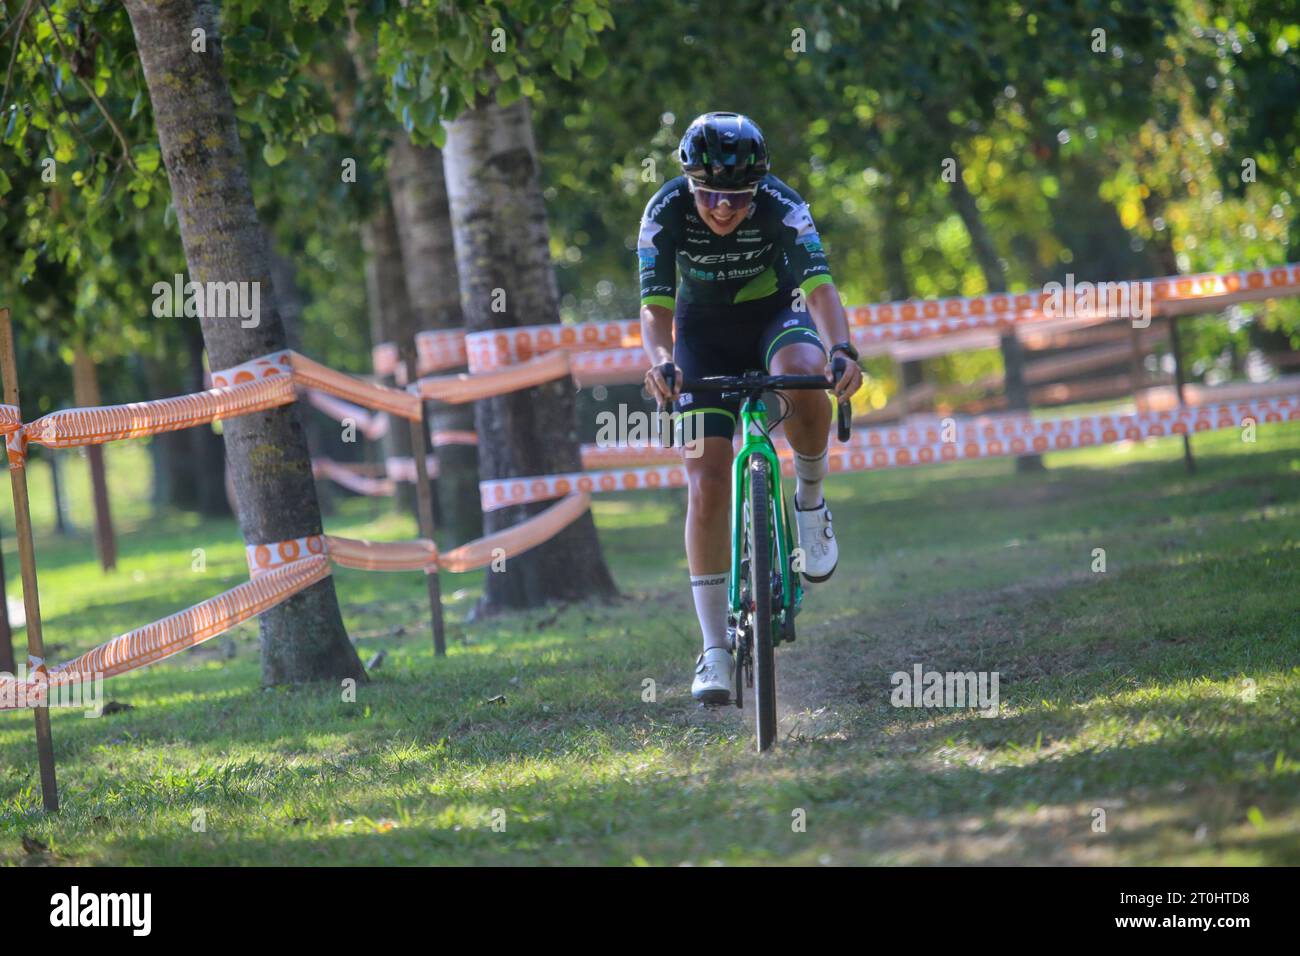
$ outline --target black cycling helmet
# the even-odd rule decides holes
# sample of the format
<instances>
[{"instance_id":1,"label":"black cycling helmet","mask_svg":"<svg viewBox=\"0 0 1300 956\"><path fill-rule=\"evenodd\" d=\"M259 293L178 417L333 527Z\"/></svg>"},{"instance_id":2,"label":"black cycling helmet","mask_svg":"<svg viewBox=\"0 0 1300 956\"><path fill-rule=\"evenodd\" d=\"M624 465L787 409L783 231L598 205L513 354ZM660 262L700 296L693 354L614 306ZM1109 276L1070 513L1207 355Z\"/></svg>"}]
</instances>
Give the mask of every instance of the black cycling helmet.
<instances>
[{"instance_id":1,"label":"black cycling helmet","mask_svg":"<svg viewBox=\"0 0 1300 956\"><path fill-rule=\"evenodd\" d=\"M756 124L746 116L730 112L710 112L697 117L687 129L679 145L678 158L685 174L698 185L709 189L737 190L755 186L769 172L769 157L764 136Z\"/></svg>"}]
</instances>

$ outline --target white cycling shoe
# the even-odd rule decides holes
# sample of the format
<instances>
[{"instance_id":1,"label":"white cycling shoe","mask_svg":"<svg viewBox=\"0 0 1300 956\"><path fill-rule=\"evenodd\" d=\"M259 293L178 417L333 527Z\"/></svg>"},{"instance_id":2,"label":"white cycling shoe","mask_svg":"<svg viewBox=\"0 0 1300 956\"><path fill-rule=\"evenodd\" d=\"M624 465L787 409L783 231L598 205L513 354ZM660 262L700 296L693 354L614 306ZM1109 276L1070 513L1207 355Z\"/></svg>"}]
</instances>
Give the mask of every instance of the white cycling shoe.
<instances>
[{"instance_id":1,"label":"white cycling shoe","mask_svg":"<svg viewBox=\"0 0 1300 956\"><path fill-rule=\"evenodd\" d=\"M799 549L803 551L804 561L803 575L809 582L819 583L828 580L835 570L838 560L838 549L832 526L832 516L824 501L810 510L801 510L796 502L795 507Z\"/></svg>"},{"instance_id":2,"label":"white cycling shoe","mask_svg":"<svg viewBox=\"0 0 1300 956\"><path fill-rule=\"evenodd\" d=\"M726 704L732 700L734 689L734 665L732 655L728 648L714 647L706 650L698 657L692 688L692 695L699 702L705 704Z\"/></svg>"}]
</instances>

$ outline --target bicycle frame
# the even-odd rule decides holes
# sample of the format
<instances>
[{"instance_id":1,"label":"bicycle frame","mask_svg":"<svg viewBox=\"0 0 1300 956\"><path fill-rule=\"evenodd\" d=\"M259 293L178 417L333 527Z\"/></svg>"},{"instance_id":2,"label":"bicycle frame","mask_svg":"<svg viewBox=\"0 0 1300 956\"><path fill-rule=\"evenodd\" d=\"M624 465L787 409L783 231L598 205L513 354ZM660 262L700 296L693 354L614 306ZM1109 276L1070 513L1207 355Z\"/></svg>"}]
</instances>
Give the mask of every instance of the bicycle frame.
<instances>
[{"instance_id":1,"label":"bicycle frame","mask_svg":"<svg viewBox=\"0 0 1300 956\"><path fill-rule=\"evenodd\" d=\"M788 621L802 604L803 591L798 574L792 572L792 538L781 481L781 467L777 453L766 433L767 411L763 400L746 398L740 409L743 443L733 462L732 480L731 567L728 596L730 613L738 620L741 614L741 582L742 553L744 546L744 511L748 497L748 463L753 456L760 455L768 461L773 484L770 495L777 552L776 566L780 568L782 621Z\"/></svg>"}]
</instances>

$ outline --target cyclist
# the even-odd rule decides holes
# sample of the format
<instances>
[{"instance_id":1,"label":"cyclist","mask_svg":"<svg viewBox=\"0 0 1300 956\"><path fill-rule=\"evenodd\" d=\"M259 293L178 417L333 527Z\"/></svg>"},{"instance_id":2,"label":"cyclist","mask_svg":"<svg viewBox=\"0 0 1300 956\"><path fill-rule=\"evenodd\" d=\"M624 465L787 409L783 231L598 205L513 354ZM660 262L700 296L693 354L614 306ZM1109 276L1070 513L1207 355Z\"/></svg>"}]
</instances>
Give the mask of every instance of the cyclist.
<instances>
[{"instance_id":1,"label":"cyclist","mask_svg":"<svg viewBox=\"0 0 1300 956\"><path fill-rule=\"evenodd\" d=\"M830 357L841 352L849 359L846 372L833 389L837 399L847 400L863 382L845 313L808 207L794 190L769 173L769 154L762 132L749 117L729 112L709 112L693 120L677 149L683 175L668 181L649 202L642 217L637 246L640 270L642 338L652 366L644 381L654 399L673 402L683 418L699 416L689 433L701 438L701 447L685 457L689 497L685 536L692 591L703 638L703 651L697 660L691 693L703 703L726 703L733 695L733 668L727 630L727 591L731 465L738 401L723 401L719 392L681 392L681 379L742 373L758 368L773 374L830 376ZM791 408L783 429L795 454L797 530L807 580L826 581L835 569L839 552L822 490L832 409L824 393L792 390L784 396ZM670 390L662 368L672 362L678 370Z\"/></svg>"}]
</instances>

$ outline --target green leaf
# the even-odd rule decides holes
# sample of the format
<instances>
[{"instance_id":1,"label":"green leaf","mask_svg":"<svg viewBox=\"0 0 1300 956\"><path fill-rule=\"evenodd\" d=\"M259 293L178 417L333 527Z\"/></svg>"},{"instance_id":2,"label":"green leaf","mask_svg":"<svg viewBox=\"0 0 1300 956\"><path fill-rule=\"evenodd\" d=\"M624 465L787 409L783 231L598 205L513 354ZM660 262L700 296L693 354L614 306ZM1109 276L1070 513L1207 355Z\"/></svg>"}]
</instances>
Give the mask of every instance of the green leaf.
<instances>
[{"instance_id":1,"label":"green leaf","mask_svg":"<svg viewBox=\"0 0 1300 956\"><path fill-rule=\"evenodd\" d=\"M440 112L443 116L453 117L459 114L464 104L459 92L452 86L444 86L441 92Z\"/></svg>"},{"instance_id":2,"label":"green leaf","mask_svg":"<svg viewBox=\"0 0 1300 956\"><path fill-rule=\"evenodd\" d=\"M263 148L263 157L268 166L274 167L283 162L287 155L287 151L282 144L274 142L267 142Z\"/></svg>"},{"instance_id":3,"label":"green leaf","mask_svg":"<svg viewBox=\"0 0 1300 956\"><path fill-rule=\"evenodd\" d=\"M336 132L336 122L333 114L325 113L318 118L318 124L321 130L328 134L332 134Z\"/></svg>"},{"instance_id":4,"label":"green leaf","mask_svg":"<svg viewBox=\"0 0 1300 956\"><path fill-rule=\"evenodd\" d=\"M581 69L583 75L589 78L594 78L600 75L608 66L608 59L598 43L588 48Z\"/></svg>"},{"instance_id":5,"label":"green leaf","mask_svg":"<svg viewBox=\"0 0 1300 956\"><path fill-rule=\"evenodd\" d=\"M498 85L495 92L495 97L499 106L506 107L519 100L522 95L519 82L515 77Z\"/></svg>"},{"instance_id":6,"label":"green leaf","mask_svg":"<svg viewBox=\"0 0 1300 956\"><path fill-rule=\"evenodd\" d=\"M132 148L135 165L141 172L150 173L157 171L160 165L160 152L158 148L150 143Z\"/></svg>"}]
</instances>

